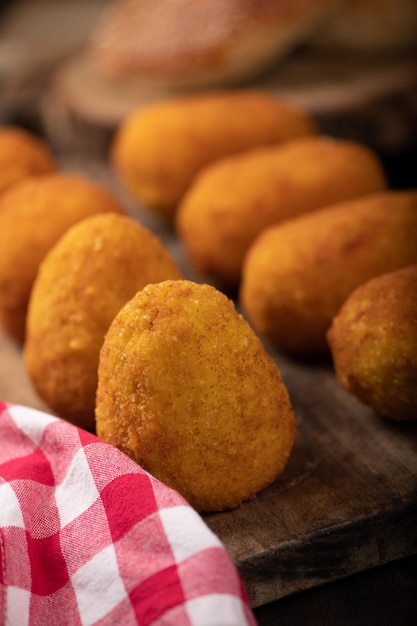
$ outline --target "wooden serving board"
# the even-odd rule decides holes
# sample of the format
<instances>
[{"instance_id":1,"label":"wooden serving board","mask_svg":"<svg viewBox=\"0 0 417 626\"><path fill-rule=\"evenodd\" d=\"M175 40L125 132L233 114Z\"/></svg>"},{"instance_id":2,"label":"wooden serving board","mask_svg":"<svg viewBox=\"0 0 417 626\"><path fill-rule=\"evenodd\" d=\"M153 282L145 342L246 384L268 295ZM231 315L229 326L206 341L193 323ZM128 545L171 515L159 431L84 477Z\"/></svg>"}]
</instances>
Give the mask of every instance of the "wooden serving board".
<instances>
[{"instance_id":1,"label":"wooden serving board","mask_svg":"<svg viewBox=\"0 0 417 626\"><path fill-rule=\"evenodd\" d=\"M362 142L380 152L390 154L404 150L417 142L417 58L415 54L389 58L366 58L345 54L332 54L306 48L291 55L266 74L239 86L264 90L295 105L309 114L316 120L323 132L337 136ZM85 48L57 66L40 101L40 114L44 131L52 144L59 150L78 151L99 157L105 153L121 121L133 110L163 99L181 96L186 92L146 82L140 78L110 82L98 74Z\"/></svg>"},{"instance_id":2,"label":"wooden serving board","mask_svg":"<svg viewBox=\"0 0 417 626\"><path fill-rule=\"evenodd\" d=\"M417 424L392 423L358 402L340 387L335 378L330 359L319 361L297 361L277 352L272 352L289 391L298 423L298 433L292 454L283 475L271 486L233 511L205 515L204 519L224 543L241 574L253 608L286 595L397 559L417 552ZM20 347L0 332L0 398L48 411L33 390L25 370ZM191 272L173 235L151 216L129 203L117 186L107 168L97 163L74 162L64 164L67 170L83 171L92 177L106 182L120 194L129 211L136 214L141 222L156 232L178 260L185 276L193 280L200 279Z\"/></svg>"}]
</instances>

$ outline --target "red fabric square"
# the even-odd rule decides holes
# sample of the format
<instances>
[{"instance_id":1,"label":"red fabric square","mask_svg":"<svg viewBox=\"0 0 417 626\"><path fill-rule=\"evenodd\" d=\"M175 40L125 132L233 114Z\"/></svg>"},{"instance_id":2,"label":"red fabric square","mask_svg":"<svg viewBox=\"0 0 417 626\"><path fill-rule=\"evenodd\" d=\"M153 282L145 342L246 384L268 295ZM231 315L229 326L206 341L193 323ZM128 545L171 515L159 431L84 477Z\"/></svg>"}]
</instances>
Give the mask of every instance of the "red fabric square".
<instances>
[{"instance_id":1,"label":"red fabric square","mask_svg":"<svg viewBox=\"0 0 417 626\"><path fill-rule=\"evenodd\" d=\"M31 590L31 570L27 547L26 534L25 529L14 526L0 528L0 574L3 584L22 588L27 590Z\"/></svg>"},{"instance_id":2,"label":"red fabric square","mask_svg":"<svg viewBox=\"0 0 417 626\"><path fill-rule=\"evenodd\" d=\"M171 608L179 604L184 603L186 599L183 592L178 574L177 567L173 565L149 577L135 588L129 595L135 608L136 616L139 624L149 624Z\"/></svg>"},{"instance_id":3,"label":"red fabric square","mask_svg":"<svg viewBox=\"0 0 417 626\"><path fill-rule=\"evenodd\" d=\"M53 594L67 583L69 578L67 567L61 551L59 532L44 538L32 538L28 532L27 535L28 552L31 567L32 583L32 592L39 595L44 595Z\"/></svg>"},{"instance_id":4,"label":"red fabric square","mask_svg":"<svg viewBox=\"0 0 417 626\"><path fill-rule=\"evenodd\" d=\"M37 538L46 537L59 531L60 527L60 521L55 499L55 491L54 487L45 485L31 480L16 480L11 483L15 493L20 503L25 528L32 537Z\"/></svg>"},{"instance_id":5,"label":"red fabric square","mask_svg":"<svg viewBox=\"0 0 417 626\"><path fill-rule=\"evenodd\" d=\"M97 437L94 435L82 429L78 428L77 428L79 440L82 447L86 447L85 446L90 444L91 443L97 443Z\"/></svg>"},{"instance_id":6,"label":"red fabric square","mask_svg":"<svg viewBox=\"0 0 417 626\"><path fill-rule=\"evenodd\" d=\"M13 459L3 463L0 467L0 475L7 481L19 479L25 479L32 480L45 485L54 485L54 479L49 462L41 450L37 448L30 454L26 456Z\"/></svg>"},{"instance_id":7,"label":"red fabric square","mask_svg":"<svg viewBox=\"0 0 417 626\"><path fill-rule=\"evenodd\" d=\"M116 478L105 487L101 493L101 498L107 513L108 522L114 542L118 541L122 537L128 532L133 525L156 511L157 507L152 487L149 478L146 474L138 473L133 474L127 474Z\"/></svg>"},{"instance_id":8,"label":"red fabric square","mask_svg":"<svg viewBox=\"0 0 417 626\"><path fill-rule=\"evenodd\" d=\"M117 477L127 474L145 474L142 468L131 459L114 447L104 443L97 439L94 443L84 446L84 453L89 465L91 472L94 477L96 486L99 492Z\"/></svg>"},{"instance_id":9,"label":"red fabric square","mask_svg":"<svg viewBox=\"0 0 417 626\"><path fill-rule=\"evenodd\" d=\"M135 587L149 576L153 575L157 572L175 564L175 559L165 533L158 512L139 522L117 542L114 545L120 573L123 578L126 589L130 593Z\"/></svg>"},{"instance_id":10,"label":"red fabric square","mask_svg":"<svg viewBox=\"0 0 417 626\"><path fill-rule=\"evenodd\" d=\"M0 442L4 442L7 441L7 447L2 443L0 471L1 476L1 468L3 464L11 459L28 455L35 449L35 445L27 437L18 427L5 408L0 414ZM0 409L4 407L4 403L0 403Z\"/></svg>"},{"instance_id":11,"label":"red fabric square","mask_svg":"<svg viewBox=\"0 0 417 626\"><path fill-rule=\"evenodd\" d=\"M91 558L112 543L112 538L107 522L106 513L102 503L99 498L85 511L61 529L60 536L61 549L64 558L67 564L70 577Z\"/></svg>"},{"instance_id":12,"label":"red fabric square","mask_svg":"<svg viewBox=\"0 0 417 626\"><path fill-rule=\"evenodd\" d=\"M49 595L36 595L32 593L30 604L30 624L42 626L62 625L81 626L82 623L80 618L77 601L74 591L70 582L67 582L64 586Z\"/></svg>"},{"instance_id":13,"label":"red fabric square","mask_svg":"<svg viewBox=\"0 0 417 626\"><path fill-rule=\"evenodd\" d=\"M75 455L82 446L80 442L79 431L75 426L68 427L68 424L61 421L57 421L48 425L43 435L42 444L42 449L46 457L50 461L56 484L60 484L65 478L73 460Z\"/></svg>"},{"instance_id":14,"label":"red fabric square","mask_svg":"<svg viewBox=\"0 0 417 626\"><path fill-rule=\"evenodd\" d=\"M133 624L137 624L134 609L129 598L127 598L119 603L114 609L107 613L105 617L96 621L93 626L117 626L121 625L125 626ZM142 623L137 626L144 626ZM177 623L179 624L184 625L181 623Z\"/></svg>"},{"instance_id":15,"label":"red fabric square","mask_svg":"<svg viewBox=\"0 0 417 626\"><path fill-rule=\"evenodd\" d=\"M240 598L243 590L240 579L224 549L220 547L211 547L199 552L195 554L178 565L178 573L180 577L184 593L188 600L192 599L201 595L222 593L226 593ZM205 571L205 576L201 577L201 571Z\"/></svg>"}]
</instances>

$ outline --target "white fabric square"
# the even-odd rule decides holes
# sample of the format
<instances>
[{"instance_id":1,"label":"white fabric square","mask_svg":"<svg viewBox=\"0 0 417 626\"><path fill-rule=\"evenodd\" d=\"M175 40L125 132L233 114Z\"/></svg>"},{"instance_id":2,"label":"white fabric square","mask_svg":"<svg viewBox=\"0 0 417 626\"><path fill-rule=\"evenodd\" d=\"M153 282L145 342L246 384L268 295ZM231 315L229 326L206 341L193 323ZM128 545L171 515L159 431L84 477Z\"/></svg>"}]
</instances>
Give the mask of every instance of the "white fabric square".
<instances>
[{"instance_id":1,"label":"white fabric square","mask_svg":"<svg viewBox=\"0 0 417 626\"><path fill-rule=\"evenodd\" d=\"M89 626L106 615L128 596L119 572L114 546L112 544L94 556L70 578L77 598L81 621L84 626Z\"/></svg>"},{"instance_id":2,"label":"white fabric square","mask_svg":"<svg viewBox=\"0 0 417 626\"><path fill-rule=\"evenodd\" d=\"M25 528L23 517L19 501L14 491L9 483L0 484L0 527L14 526L16 527Z\"/></svg>"},{"instance_id":3,"label":"white fabric square","mask_svg":"<svg viewBox=\"0 0 417 626\"><path fill-rule=\"evenodd\" d=\"M58 485L55 491L55 498L60 517L62 527L72 521L90 507L99 496L99 494L93 478L83 449L79 449L75 455L70 465L66 476L62 483Z\"/></svg>"},{"instance_id":4,"label":"white fabric square","mask_svg":"<svg viewBox=\"0 0 417 626\"><path fill-rule=\"evenodd\" d=\"M223 546L218 538L206 525L202 523L201 518L195 510L188 506L184 505L164 509L159 512L160 519L174 555L176 562L180 563L190 557L207 548Z\"/></svg>"},{"instance_id":5,"label":"white fabric square","mask_svg":"<svg viewBox=\"0 0 417 626\"><path fill-rule=\"evenodd\" d=\"M221 622L221 626L247 626L248 622L243 610L243 606L241 600L234 596L223 594L211 594L213 595L201 596L186 602L185 607L191 623L194 626L218 626ZM221 616L221 620L219 622L219 616Z\"/></svg>"},{"instance_id":6,"label":"white fabric square","mask_svg":"<svg viewBox=\"0 0 417 626\"><path fill-rule=\"evenodd\" d=\"M8 408L9 414L12 418L20 430L38 447L40 443L45 429L50 423L57 421L56 417L34 409L30 409L19 405L14 405Z\"/></svg>"},{"instance_id":7,"label":"white fabric square","mask_svg":"<svg viewBox=\"0 0 417 626\"><path fill-rule=\"evenodd\" d=\"M29 614L31 593L27 590L12 586L8 586L6 590L6 616L5 625L8 626L15 626L13 625L25 626L29 624Z\"/></svg>"}]
</instances>

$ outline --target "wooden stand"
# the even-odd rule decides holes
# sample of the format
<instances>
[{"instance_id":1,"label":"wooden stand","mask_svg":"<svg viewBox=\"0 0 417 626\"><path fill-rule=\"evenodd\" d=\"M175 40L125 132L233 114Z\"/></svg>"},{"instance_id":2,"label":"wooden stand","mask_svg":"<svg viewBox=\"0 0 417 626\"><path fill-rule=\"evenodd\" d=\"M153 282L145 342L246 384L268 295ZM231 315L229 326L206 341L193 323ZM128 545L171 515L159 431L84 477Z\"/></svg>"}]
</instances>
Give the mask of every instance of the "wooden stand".
<instances>
[{"instance_id":1,"label":"wooden stand","mask_svg":"<svg viewBox=\"0 0 417 626\"><path fill-rule=\"evenodd\" d=\"M324 133L360 141L385 154L393 154L404 150L417 143L417 59L413 57L367 59L343 55L333 56L309 49L303 49L278 65L275 70L244 86L265 89L279 97L284 98L311 114L318 122ZM159 85L146 83L140 79L109 82L98 74L86 51L72 57L58 67L41 102L41 114L46 134L53 145L62 151L78 151L99 157L105 154L115 130L123 118L133 109L161 99L185 94L178 91L165 89Z\"/></svg>"}]
</instances>

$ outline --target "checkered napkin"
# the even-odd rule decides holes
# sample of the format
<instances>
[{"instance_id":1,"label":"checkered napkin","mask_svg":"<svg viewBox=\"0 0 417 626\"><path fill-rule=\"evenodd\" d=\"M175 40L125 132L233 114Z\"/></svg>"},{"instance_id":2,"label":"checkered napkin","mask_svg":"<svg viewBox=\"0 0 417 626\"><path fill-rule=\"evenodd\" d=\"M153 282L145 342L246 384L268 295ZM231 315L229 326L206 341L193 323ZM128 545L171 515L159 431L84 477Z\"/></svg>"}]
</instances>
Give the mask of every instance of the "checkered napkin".
<instances>
[{"instance_id":1,"label":"checkered napkin","mask_svg":"<svg viewBox=\"0 0 417 626\"><path fill-rule=\"evenodd\" d=\"M14 626L37 625L41 626L82 625L128 625L222 626L255 625L240 578L224 547L196 512L174 491L150 476L121 452L90 434L57 418L29 408L0 402L0 624Z\"/></svg>"}]
</instances>

